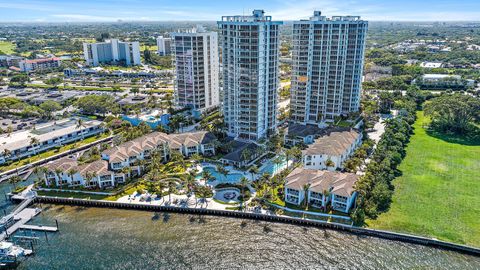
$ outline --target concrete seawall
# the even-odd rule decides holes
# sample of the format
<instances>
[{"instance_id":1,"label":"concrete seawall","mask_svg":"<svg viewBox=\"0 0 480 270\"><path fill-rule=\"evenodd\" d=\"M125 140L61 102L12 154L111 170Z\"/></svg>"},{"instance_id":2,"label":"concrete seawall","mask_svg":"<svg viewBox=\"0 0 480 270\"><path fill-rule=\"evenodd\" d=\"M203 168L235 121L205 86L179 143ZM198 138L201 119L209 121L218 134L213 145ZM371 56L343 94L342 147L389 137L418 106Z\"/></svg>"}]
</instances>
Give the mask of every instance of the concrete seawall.
<instances>
[{"instance_id":1,"label":"concrete seawall","mask_svg":"<svg viewBox=\"0 0 480 270\"><path fill-rule=\"evenodd\" d=\"M321 227L350 233L360 235L370 236L428 246L464 253L476 256L480 256L480 248L472 247L438 240L424 237L392 232L358 227L312 220L283 216L268 215L264 214L245 212L199 208L183 208L179 207L154 205L125 203L112 201L105 201L81 199L43 196L39 196L35 198L35 203L57 204L79 206L106 208L111 208L150 211L179 213L230 217L284 223L306 226Z\"/></svg>"}]
</instances>

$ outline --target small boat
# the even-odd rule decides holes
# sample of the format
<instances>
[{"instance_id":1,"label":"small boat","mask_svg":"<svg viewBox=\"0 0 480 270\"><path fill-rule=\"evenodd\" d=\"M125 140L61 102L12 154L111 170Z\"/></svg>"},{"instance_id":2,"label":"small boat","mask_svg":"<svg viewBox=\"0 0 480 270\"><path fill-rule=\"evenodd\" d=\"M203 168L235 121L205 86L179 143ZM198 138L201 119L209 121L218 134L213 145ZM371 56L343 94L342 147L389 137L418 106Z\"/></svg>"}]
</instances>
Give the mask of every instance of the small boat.
<instances>
[{"instance_id":1,"label":"small boat","mask_svg":"<svg viewBox=\"0 0 480 270\"><path fill-rule=\"evenodd\" d=\"M0 256L1 258L5 258L16 259L23 256L31 254L31 250L26 250L21 247L15 245L11 242L3 241L1 242L0 243Z\"/></svg>"}]
</instances>

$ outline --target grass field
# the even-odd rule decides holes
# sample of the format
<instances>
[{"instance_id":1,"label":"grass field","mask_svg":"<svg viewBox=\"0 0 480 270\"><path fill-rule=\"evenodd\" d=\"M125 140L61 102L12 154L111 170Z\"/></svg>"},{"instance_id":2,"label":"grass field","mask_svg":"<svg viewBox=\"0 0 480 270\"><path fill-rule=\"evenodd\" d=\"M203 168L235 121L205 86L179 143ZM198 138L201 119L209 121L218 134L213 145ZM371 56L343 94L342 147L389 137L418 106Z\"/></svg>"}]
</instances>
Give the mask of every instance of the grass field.
<instances>
[{"instance_id":1,"label":"grass field","mask_svg":"<svg viewBox=\"0 0 480 270\"><path fill-rule=\"evenodd\" d=\"M367 220L368 227L409 233L437 238L438 239L480 247L480 144L464 144L456 142L452 142L452 138L438 136L434 137L429 135L424 127L430 121L419 111L417 120L414 125L415 130L407 149L407 155L399 168L403 174L393 181L395 191L390 209L376 220Z\"/></svg>"},{"instance_id":2,"label":"grass field","mask_svg":"<svg viewBox=\"0 0 480 270\"><path fill-rule=\"evenodd\" d=\"M10 54L14 53L15 45L12 43L8 41L0 41L0 51L1 51L6 54Z\"/></svg>"}]
</instances>

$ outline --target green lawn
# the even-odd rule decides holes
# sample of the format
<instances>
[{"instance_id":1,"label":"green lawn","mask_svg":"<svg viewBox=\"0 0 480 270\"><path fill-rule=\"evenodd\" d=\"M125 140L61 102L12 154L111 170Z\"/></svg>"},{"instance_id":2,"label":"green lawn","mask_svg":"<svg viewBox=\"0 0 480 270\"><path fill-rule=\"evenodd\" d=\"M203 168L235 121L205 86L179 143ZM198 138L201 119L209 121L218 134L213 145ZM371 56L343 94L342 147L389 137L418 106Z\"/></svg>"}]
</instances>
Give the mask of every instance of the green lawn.
<instances>
[{"instance_id":1,"label":"green lawn","mask_svg":"<svg viewBox=\"0 0 480 270\"><path fill-rule=\"evenodd\" d=\"M403 174L393 181L395 191L390 209L376 220L367 220L368 227L409 233L437 238L438 239L480 247L480 144L464 144L456 143L428 135L424 127L430 121L420 112L416 114L418 118L414 125L415 130L407 149L407 155L399 168Z\"/></svg>"},{"instance_id":2,"label":"green lawn","mask_svg":"<svg viewBox=\"0 0 480 270\"><path fill-rule=\"evenodd\" d=\"M6 54L10 54L14 53L14 50L15 46L12 42L6 41L0 41L0 51L1 51Z\"/></svg>"}]
</instances>

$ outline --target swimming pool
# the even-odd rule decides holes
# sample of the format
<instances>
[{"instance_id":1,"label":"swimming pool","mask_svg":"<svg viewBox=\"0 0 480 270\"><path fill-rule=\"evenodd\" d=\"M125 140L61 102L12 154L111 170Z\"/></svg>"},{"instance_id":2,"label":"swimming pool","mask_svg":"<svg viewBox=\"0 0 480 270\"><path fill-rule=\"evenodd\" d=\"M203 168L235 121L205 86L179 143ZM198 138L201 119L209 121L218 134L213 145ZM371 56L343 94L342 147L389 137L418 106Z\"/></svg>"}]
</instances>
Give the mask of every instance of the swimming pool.
<instances>
[{"instance_id":1,"label":"swimming pool","mask_svg":"<svg viewBox=\"0 0 480 270\"><path fill-rule=\"evenodd\" d=\"M280 163L279 164L275 164L271 159L261 167L260 171L260 175L261 174L267 173L273 176L281 171L286 168L287 164L286 160L284 160Z\"/></svg>"},{"instance_id":2,"label":"swimming pool","mask_svg":"<svg viewBox=\"0 0 480 270\"><path fill-rule=\"evenodd\" d=\"M239 182L243 175L239 173L229 173L226 177L218 172L216 170L214 167L205 167L204 166L203 171L207 171L211 173L213 177L215 177L217 184L220 183L234 183ZM202 179L203 175L203 173L199 173L196 178L198 179Z\"/></svg>"}]
</instances>

